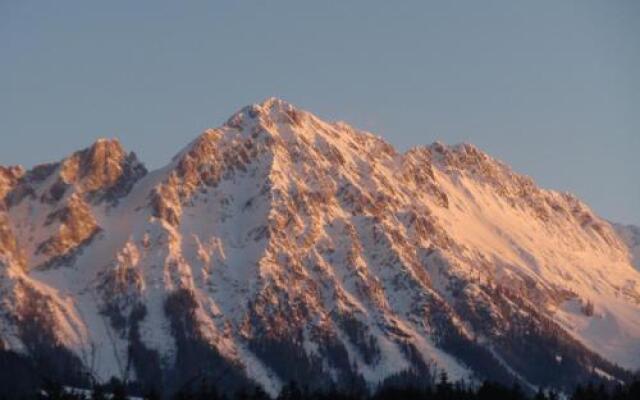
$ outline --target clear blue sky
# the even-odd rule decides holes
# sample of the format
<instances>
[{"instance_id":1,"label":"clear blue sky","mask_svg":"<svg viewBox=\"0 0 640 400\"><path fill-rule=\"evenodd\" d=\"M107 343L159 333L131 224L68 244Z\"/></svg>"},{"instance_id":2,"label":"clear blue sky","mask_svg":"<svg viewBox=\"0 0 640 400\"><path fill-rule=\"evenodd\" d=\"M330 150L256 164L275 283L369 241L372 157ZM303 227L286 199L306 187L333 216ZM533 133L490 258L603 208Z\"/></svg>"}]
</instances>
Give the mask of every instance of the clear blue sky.
<instances>
[{"instance_id":1,"label":"clear blue sky","mask_svg":"<svg viewBox=\"0 0 640 400\"><path fill-rule=\"evenodd\" d=\"M0 164L32 164L57 159L102 137L119 137L126 147L136 151L150 167L159 167L205 128L217 126L241 106L276 95L326 118L343 120L381 135L400 149L441 140L448 143L470 141L548 187L575 192L608 219L640 224L640 0L590 1L326 1L48 1L0 0Z\"/></svg>"}]
</instances>

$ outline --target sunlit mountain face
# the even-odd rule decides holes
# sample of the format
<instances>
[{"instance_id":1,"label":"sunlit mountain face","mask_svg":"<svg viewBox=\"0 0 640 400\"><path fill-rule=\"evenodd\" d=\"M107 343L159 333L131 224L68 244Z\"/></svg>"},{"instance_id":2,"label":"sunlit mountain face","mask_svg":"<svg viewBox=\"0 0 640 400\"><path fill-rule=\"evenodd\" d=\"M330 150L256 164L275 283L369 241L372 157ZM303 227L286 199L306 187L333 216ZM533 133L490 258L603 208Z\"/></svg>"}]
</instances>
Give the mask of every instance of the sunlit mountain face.
<instances>
[{"instance_id":1,"label":"sunlit mountain face","mask_svg":"<svg viewBox=\"0 0 640 400\"><path fill-rule=\"evenodd\" d=\"M546 190L470 144L420 146L401 154L381 138L342 123L328 123L281 100L271 99L242 109L219 128L207 130L175 155L168 165L150 172L115 140L102 140L58 162L29 169L0 167L0 357L17 383L34 378L31 370L73 385L108 381L111 377L174 390L199 377L210 377L233 389L252 382L275 395L285 382L296 381L310 386L371 387L406 370L428 379L443 370L453 379L517 382L525 388L550 387L565 390L585 381L627 381L640 366L640 272L637 268L640 231L634 227L613 226L572 195Z\"/></svg>"}]
</instances>

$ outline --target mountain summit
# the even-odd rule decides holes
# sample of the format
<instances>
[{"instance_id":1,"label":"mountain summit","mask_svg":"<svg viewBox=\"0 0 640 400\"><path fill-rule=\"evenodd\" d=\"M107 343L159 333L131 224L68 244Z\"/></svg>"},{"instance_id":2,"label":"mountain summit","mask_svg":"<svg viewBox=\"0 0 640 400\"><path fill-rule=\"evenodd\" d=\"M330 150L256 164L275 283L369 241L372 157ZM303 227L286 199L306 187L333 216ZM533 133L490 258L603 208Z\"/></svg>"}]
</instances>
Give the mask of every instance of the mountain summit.
<instances>
[{"instance_id":1,"label":"mountain summit","mask_svg":"<svg viewBox=\"0 0 640 400\"><path fill-rule=\"evenodd\" d=\"M341 123L328 123L281 100L273 98L238 111L221 127L205 131L162 168L148 173L133 153L127 153L117 141L101 140L59 162L25 170L18 167L0 168L0 357L55 374L54 378L74 384L116 377L142 385L177 389L199 377L223 382L230 388L252 381L275 394L283 383L294 380L310 385L370 386L407 371L427 379L443 369L454 378L487 379L563 389L588 380L628 379L640 365L640 272L633 267L629 242L573 195L546 190L469 144L420 146L401 154L379 137Z\"/></svg>"}]
</instances>

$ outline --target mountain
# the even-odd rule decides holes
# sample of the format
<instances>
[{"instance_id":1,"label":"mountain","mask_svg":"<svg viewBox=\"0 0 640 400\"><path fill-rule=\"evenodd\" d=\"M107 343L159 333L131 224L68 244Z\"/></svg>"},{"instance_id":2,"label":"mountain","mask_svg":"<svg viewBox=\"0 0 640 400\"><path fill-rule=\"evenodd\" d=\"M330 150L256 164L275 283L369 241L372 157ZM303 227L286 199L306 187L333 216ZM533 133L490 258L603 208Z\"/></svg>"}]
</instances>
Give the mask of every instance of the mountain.
<instances>
[{"instance_id":1,"label":"mountain","mask_svg":"<svg viewBox=\"0 0 640 400\"><path fill-rule=\"evenodd\" d=\"M407 371L425 380L444 369L453 379L487 379L563 389L588 380L627 380L640 365L640 272L633 267L630 242L573 195L546 190L469 144L450 146L437 143L400 153L379 137L341 123L328 123L277 98L241 109L219 128L207 130L184 148L164 167L150 172L115 140L101 140L57 163L41 165L27 171L20 167L0 167L0 361L23 380L35 374L78 385L117 377L146 387L157 385L173 391L203 377L230 388L255 382L274 395L285 382L295 380L315 387L333 385L338 387L371 386Z\"/></svg>"},{"instance_id":2,"label":"mountain","mask_svg":"<svg viewBox=\"0 0 640 400\"><path fill-rule=\"evenodd\" d=\"M640 227L632 225L614 224L614 227L623 241L628 247L630 249L632 260L636 268L636 269L640 270Z\"/></svg>"}]
</instances>

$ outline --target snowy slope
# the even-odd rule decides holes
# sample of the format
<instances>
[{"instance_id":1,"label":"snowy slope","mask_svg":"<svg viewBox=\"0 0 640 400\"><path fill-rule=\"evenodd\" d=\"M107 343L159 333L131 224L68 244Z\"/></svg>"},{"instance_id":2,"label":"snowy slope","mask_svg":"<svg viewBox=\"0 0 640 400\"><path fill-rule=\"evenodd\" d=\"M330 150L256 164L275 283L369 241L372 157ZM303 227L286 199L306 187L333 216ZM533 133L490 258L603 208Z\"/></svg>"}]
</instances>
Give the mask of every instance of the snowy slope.
<instances>
[{"instance_id":1,"label":"snowy slope","mask_svg":"<svg viewBox=\"0 0 640 400\"><path fill-rule=\"evenodd\" d=\"M623 241L627 244L628 248L629 248L632 261L636 268L640 270L640 227L631 225L614 224L614 227Z\"/></svg>"},{"instance_id":2,"label":"snowy slope","mask_svg":"<svg viewBox=\"0 0 640 400\"><path fill-rule=\"evenodd\" d=\"M64 160L27 171L17 168L0 170L0 193L5 203L0 211L0 289L2 293L0 341L3 348L29 355L53 352L52 359L73 360L97 380L119 377L176 388L199 375L233 384L249 379L275 394L282 383L294 379L314 384L371 385L409 368L424 376L445 368L453 378L517 379L526 384L562 387L606 374L623 380L640 365L640 272L632 266L633 250L610 225L572 195L545 190L469 144L448 146L438 143L399 153L380 138L342 123L329 123L276 98L240 110L218 129L209 129L180 151L167 166L149 173L115 141L102 140Z\"/></svg>"}]
</instances>

